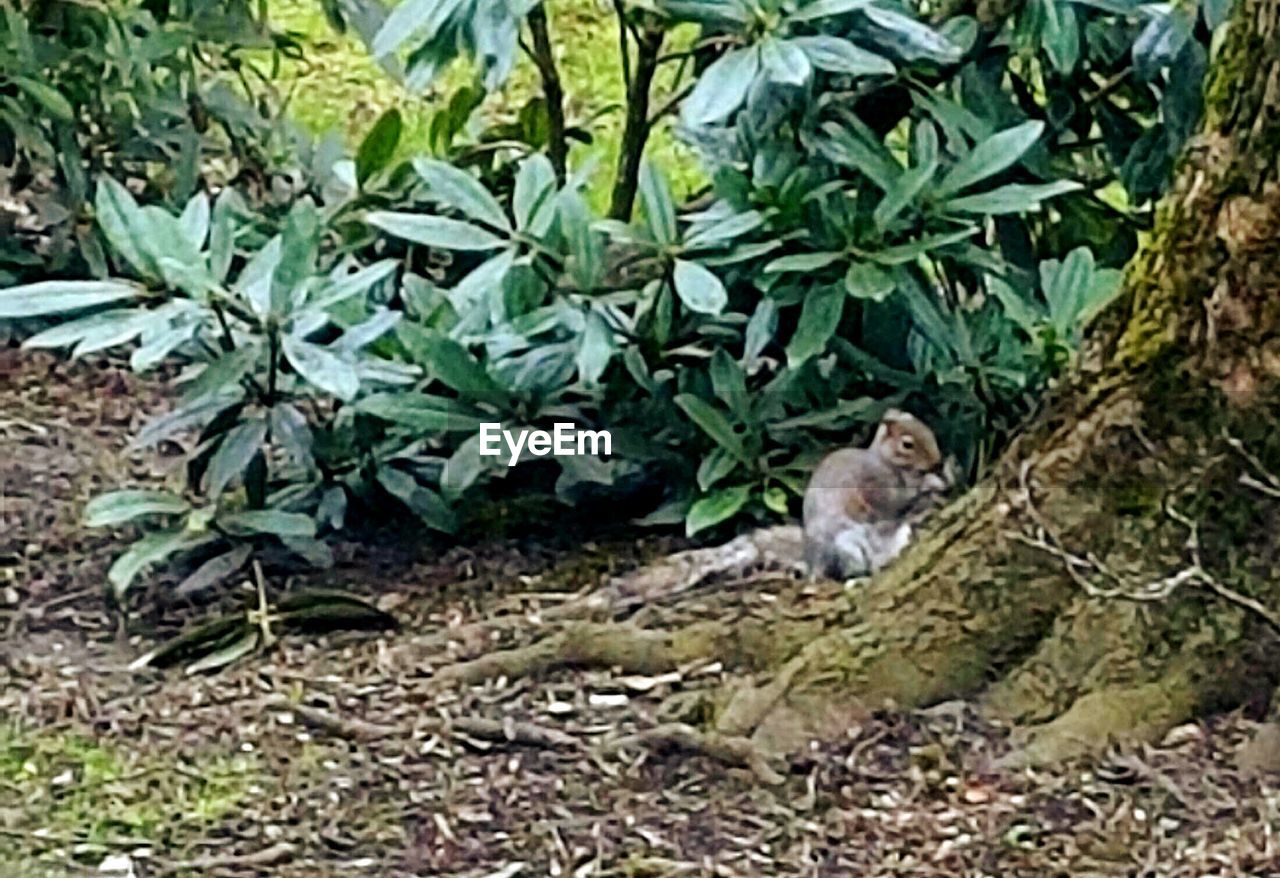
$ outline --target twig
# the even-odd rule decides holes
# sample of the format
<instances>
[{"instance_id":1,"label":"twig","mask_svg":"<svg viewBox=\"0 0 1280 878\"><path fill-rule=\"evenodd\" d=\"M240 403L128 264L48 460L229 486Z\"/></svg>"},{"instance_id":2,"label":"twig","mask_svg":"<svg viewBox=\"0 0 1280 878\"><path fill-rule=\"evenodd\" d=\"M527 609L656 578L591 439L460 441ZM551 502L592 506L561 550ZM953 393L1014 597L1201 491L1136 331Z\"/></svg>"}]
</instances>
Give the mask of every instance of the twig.
<instances>
[{"instance_id":1,"label":"twig","mask_svg":"<svg viewBox=\"0 0 1280 878\"><path fill-rule=\"evenodd\" d=\"M156 878L160 878L186 871L205 872L209 870L242 867L265 867L279 865L292 859L298 850L295 845L287 842L280 842L269 847L252 853L240 855L214 855L187 860L169 862L156 874Z\"/></svg>"},{"instance_id":2,"label":"twig","mask_svg":"<svg viewBox=\"0 0 1280 878\"><path fill-rule=\"evenodd\" d=\"M1030 461L1022 464L1019 478L1027 512L1042 534L1035 536L1013 531L1010 536L1018 541L1058 558L1069 576L1089 597L1149 602L1165 600L1183 585L1190 584L1204 588L1233 604L1254 614L1275 630L1280 632L1280 616L1252 597L1241 594L1219 582L1204 569L1200 547L1198 525L1170 504L1163 509L1167 516L1188 529L1188 536L1184 545L1191 559L1190 565L1169 576L1135 585L1108 568L1103 562L1091 553L1083 558L1068 551L1033 502L1028 482ZM1117 583L1116 587L1106 588L1096 585L1081 572L1080 568L1094 570Z\"/></svg>"},{"instance_id":3,"label":"twig","mask_svg":"<svg viewBox=\"0 0 1280 878\"><path fill-rule=\"evenodd\" d=\"M282 695L271 695L262 701L267 708L287 710L297 714L305 721L325 731L347 739L360 740L370 740L383 739L395 736L400 731L395 727L374 723L357 718L343 717L320 708L291 702L288 698Z\"/></svg>"},{"instance_id":4,"label":"twig","mask_svg":"<svg viewBox=\"0 0 1280 878\"><path fill-rule=\"evenodd\" d=\"M1280 500L1280 478L1268 470L1259 458L1248 450L1240 439L1224 431L1224 437L1227 444L1241 456L1258 474L1259 478L1255 478L1247 473L1242 474L1239 480L1240 484L1254 489L1265 495Z\"/></svg>"},{"instance_id":5,"label":"twig","mask_svg":"<svg viewBox=\"0 0 1280 878\"><path fill-rule=\"evenodd\" d=\"M656 749L675 749L706 756L723 764L749 768L763 784L776 785L783 783L786 778L771 767L765 754L750 738L739 736L728 736L712 732L704 732L684 723L668 723L637 734L623 737L604 746L606 753L641 745Z\"/></svg>"}]
</instances>

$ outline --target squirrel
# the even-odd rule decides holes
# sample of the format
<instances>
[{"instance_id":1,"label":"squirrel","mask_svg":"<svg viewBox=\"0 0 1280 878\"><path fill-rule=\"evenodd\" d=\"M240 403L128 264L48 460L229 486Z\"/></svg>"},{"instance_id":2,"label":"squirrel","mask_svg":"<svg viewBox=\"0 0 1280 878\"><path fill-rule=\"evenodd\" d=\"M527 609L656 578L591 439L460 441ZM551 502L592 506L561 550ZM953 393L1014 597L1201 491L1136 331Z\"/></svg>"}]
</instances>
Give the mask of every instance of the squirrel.
<instances>
[{"instance_id":1,"label":"squirrel","mask_svg":"<svg viewBox=\"0 0 1280 878\"><path fill-rule=\"evenodd\" d=\"M935 435L929 427L914 415L892 408L885 413L868 448L843 448L827 455L812 474L803 501L804 560L811 578L824 577L847 579L874 573L898 556L910 540L914 526L938 504L939 496L954 484L953 460L944 464Z\"/></svg>"}]
</instances>

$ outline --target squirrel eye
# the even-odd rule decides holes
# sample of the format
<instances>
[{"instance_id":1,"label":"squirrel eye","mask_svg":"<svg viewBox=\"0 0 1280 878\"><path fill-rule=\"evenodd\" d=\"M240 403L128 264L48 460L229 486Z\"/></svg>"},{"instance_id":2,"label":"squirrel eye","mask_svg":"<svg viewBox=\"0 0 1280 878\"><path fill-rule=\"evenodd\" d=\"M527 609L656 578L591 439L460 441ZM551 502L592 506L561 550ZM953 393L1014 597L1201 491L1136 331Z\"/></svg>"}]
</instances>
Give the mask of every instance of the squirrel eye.
<instances>
[{"instance_id":1,"label":"squirrel eye","mask_svg":"<svg viewBox=\"0 0 1280 878\"><path fill-rule=\"evenodd\" d=\"M912 450L914 447L914 440L909 436L903 436L901 442L902 448L905 450Z\"/></svg>"}]
</instances>

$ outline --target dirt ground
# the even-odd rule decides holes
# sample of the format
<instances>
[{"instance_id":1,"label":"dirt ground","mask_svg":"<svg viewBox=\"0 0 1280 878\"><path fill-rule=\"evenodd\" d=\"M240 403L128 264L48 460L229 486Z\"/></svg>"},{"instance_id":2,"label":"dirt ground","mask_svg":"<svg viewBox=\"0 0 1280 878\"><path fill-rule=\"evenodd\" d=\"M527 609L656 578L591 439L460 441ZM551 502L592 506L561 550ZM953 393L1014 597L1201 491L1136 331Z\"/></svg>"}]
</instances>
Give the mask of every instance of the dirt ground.
<instances>
[{"instance_id":1,"label":"dirt ground","mask_svg":"<svg viewBox=\"0 0 1280 878\"><path fill-rule=\"evenodd\" d=\"M76 525L80 507L97 490L162 482L177 458L126 452L126 437L142 418L164 406L164 390L99 364L73 364L0 350L0 877L106 874L153 876L629 876L1280 876L1280 778L1247 776L1237 767L1236 750L1256 724L1242 713L1176 729L1159 747L1116 751L1100 762L1043 772L1001 773L991 766L1007 748L1005 730L985 725L966 704L947 704L916 714L881 711L791 761L783 784L767 787L746 769L621 741L672 719L688 720L725 679L725 668L703 664L654 678L574 670L473 686L442 685L434 670L494 648L531 642L547 629L537 612L667 545L635 533L582 543L571 534L439 549L387 543L337 546L338 567L315 580L367 596L399 618L398 632L287 639L271 650L214 675L128 670L130 660L208 611L163 602L163 578L129 621L103 603L104 572L124 537L85 532ZM669 611L680 616L802 614L826 586L776 585L768 591L741 585L686 593ZM468 623L504 617L496 636Z\"/></svg>"}]
</instances>

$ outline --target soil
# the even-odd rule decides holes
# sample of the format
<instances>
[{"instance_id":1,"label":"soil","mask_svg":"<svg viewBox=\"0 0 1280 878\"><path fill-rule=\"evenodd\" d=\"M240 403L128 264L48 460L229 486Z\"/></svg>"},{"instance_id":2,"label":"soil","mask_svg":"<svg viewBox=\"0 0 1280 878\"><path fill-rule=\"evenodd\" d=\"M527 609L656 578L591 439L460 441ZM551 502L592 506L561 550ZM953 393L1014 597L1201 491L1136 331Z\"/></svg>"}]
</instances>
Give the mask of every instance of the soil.
<instances>
[{"instance_id":1,"label":"soil","mask_svg":"<svg viewBox=\"0 0 1280 878\"><path fill-rule=\"evenodd\" d=\"M538 613L677 543L635 532L510 539L453 547L380 539L336 546L338 566L322 575L272 576L274 590L323 583L363 595L398 617L398 632L290 639L216 674L128 669L129 662L167 636L241 600L235 592L213 607L165 601L163 575L123 613L104 600L105 570L130 535L87 532L77 524L82 503L99 490L164 482L178 456L128 451L127 438L139 422L166 405L162 382L141 382L108 363L74 363L0 350L0 875L83 874L241 876L506 876L1280 876L1280 776L1242 772L1235 756L1258 723L1244 711L1177 728L1158 746L1112 751L1102 760L1047 771L1003 772L993 766L1010 747L1008 730L987 724L962 702L911 713L881 708L852 723L841 739L818 742L788 764L782 784L765 786L753 772L699 755L618 742L666 722L696 723L727 675L719 665L694 665L657 678L574 670L476 685L441 685L434 671L496 648L530 643L547 629ZM773 584L700 588L674 600L663 618L800 614L836 585Z\"/></svg>"}]
</instances>

